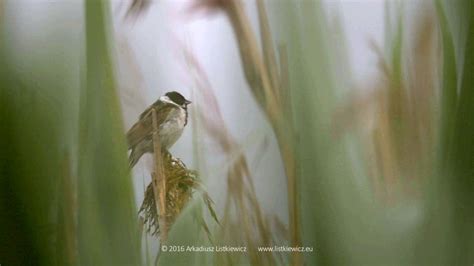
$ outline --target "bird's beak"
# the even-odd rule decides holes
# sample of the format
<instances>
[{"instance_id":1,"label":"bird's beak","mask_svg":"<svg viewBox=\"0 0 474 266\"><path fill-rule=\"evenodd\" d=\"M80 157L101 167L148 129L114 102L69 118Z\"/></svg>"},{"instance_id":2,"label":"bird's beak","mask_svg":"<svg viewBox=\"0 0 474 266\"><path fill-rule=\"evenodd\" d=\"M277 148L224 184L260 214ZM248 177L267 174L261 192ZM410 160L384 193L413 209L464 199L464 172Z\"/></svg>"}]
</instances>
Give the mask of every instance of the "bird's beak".
<instances>
[{"instance_id":1,"label":"bird's beak","mask_svg":"<svg viewBox=\"0 0 474 266\"><path fill-rule=\"evenodd\" d=\"M188 105L192 103L191 101L187 100L185 100L185 105Z\"/></svg>"}]
</instances>

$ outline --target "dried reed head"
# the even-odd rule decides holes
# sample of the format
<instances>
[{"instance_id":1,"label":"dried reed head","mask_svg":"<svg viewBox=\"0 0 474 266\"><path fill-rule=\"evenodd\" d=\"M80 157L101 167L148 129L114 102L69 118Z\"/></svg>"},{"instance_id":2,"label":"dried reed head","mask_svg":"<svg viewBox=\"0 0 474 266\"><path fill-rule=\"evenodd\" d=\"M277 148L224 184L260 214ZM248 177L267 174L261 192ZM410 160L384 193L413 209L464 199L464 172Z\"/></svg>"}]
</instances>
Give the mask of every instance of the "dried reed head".
<instances>
[{"instance_id":1,"label":"dried reed head","mask_svg":"<svg viewBox=\"0 0 474 266\"><path fill-rule=\"evenodd\" d=\"M217 217L213 208L213 202L205 191L201 183L198 178L197 172L188 169L180 159L173 157L170 153L166 152L163 157L164 171L166 178L166 215L165 220L168 230L185 207L192 197L195 191L201 191L203 200L212 216L218 224ZM154 236L158 235L160 231L159 224L159 215L157 211L156 203L153 190L152 183L151 183L146 187L145 196L139 211L147 230L147 232ZM209 231L205 228L207 232Z\"/></svg>"},{"instance_id":2,"label":"dried reed head","mask_svg":"<svg viewBox=\"0 0 474 266\"><path fill-rule=\"evenodd\" d=\"M128 8L126 13L125 18L136 18L143 13L148 9L152 1L153 0L132 0Z\"/></svg>"},{"instance_id":3,"label":"dried reed head","mask_svg":"<svg viewBox=\"0 0 474 266\"><path fill-rule=\"evenodd\" d=\"M373 85L368 92L355 92L334 119L337 133L346 132L356 126L365 127L370 130L364 130L367 134L362 139L366 147L364 151L368 161L367 170L372 180L375 194L390 203L394 201L395 192L401 190L416 195L416 186L424 176L428 176L434 158L432 157L436 135L435 126L436 118L435 105L437 101L437 90L439 86L438 73L440 73L439 49L436 31L437 24L433 6L426 6L419 18L415 22L413 26L415 38L409 39L403 33L408 31L401 29L401 24L393 37L396 44L389 48L389 57L375 42L370 42L371 47L378 57L379 75L374 77Z\"/></svg>"}]
</instances>

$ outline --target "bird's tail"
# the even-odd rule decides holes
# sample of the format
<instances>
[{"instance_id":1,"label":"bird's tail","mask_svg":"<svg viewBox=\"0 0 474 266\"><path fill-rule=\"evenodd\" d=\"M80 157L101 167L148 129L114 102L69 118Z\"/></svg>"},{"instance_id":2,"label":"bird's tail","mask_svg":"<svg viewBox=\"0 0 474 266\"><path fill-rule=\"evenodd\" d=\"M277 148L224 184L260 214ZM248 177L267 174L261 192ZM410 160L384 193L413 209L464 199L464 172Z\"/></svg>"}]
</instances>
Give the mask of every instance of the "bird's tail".
<instances>
[{"instance_id":1,"label":"bird's tail","mask_svg":"<svg viewBox=\"0 0 474 266\"><path fill-rule=\"evenodd\" d=\"M133 148L132 147L129 157L129 166L131 170L134 166L135 166L139 159L140 159L141 155L138 151L137 153L137 149Z\"/></svg>"}]
</instances>

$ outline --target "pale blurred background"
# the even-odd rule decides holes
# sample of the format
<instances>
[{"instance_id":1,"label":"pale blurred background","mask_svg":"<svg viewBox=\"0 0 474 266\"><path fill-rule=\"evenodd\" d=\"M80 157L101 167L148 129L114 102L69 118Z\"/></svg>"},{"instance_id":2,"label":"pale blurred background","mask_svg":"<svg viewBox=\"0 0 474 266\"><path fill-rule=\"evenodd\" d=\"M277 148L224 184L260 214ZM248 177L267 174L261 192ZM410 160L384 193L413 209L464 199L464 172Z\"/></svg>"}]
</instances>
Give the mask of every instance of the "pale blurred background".
<instances>
[{"instance_id":1,"label":"pale blurred background","mask_svg":"<svg viewBox=\"0 0 474 266\"><path fill-rule=\"evenodd\" d=\"M288 225L286 180L277 145L270 126L250 93L242 69L237 45L227 17L220 11L210 16L204 12L196 14L189 11L193 0L167 0L153 1L144 14L137 18L124 19L129 1L111 1L111 17L113 21L112 39L116 41L113 46L116 58L117 78L125 128L130 128L144 109L167 91L176 90L189 98L193 99L193 82L182 53L183 47L192 51L208 75L225 121L231 133L243 147L249 159L259 201L264 210L270 214L276 214L284 224ZM17 60L23 65L17 67L28 72L29 62L44 52L42 46L50 43L49 35L58 40L57 49L53 52L68 55L70 62L61 62L69 66L79 65L83 58L79 45L83 38L83 12L78 12L84 4L79 0L20 0L8 2L5 6L8 22L15 26L9 35L19 52L13 55L28 57ZM377 72L375 55L368 45L370 39L383 44L383 23L384 1L363 0L355 1L335 1L323 1L328 21L340 18L345 29L351 67L355 82L362 83ZM205 147L207 162L201 173L211 196L217 204L217 211L221 213L226 192L226 161L208 138L199 138L199 142ZM133 170L133 177L137 207L142 203L145 188L151 180L150 174L152 167L151 155L145 155ZM198 167L192 149L193 124L191 120L181 138L170 151L192 169ZM254 29L258 28L257 8L253 1L246 1L245 5ZM73 79L79 81L78 69L68 67ZM269 0L270 22L275 5ZM277 31L274 38L279 39Z\"/></svg>"},{"instance_id":2,"label":"pale blurred background","mask_svg":"<svg viewBox=\"0 0 474 266\"><path fill-rule=\"evenodd\" d=\"M227 18L223 13L216 13L209 17L204 14L190 14L189 9L193 2L184 0L176 1L154 1L144 15L136 19L123 20L126 3L113 1L114 24L116 37L119 41L118 53L120 70L121 97L126 127L130 127L144 108L153 102L161 95L170 90L180 91L187 97L192 98L192 79L181 52L183 46L193 51L209 77L220 105L223 116L231 133L246 149L248 157L255 162L252 166L259 199L266 210L276 213L282 220L287 222L286 183L280 157L273 134L265 118L255 103L244 77L235 38ZM356 82L364 82L378 71L376 65L376 55L368 45L370 40L383 44L383 1L360 0L358 1L324 1L328 19L338 16L342 19L347 37L347 42L352 71ZM204 177L213 198L220 199L225 192L225 168L221 167L225 159L219 157L209 140L199 139L207 148L210 176ZM190 124L179 141L172 147L172 152L193 168L192 139L192 125ZM141 161L134 171L137 202L141 202L143 195L142 191L150 179L151 155ZM254 28L259 28L255 2L248 1L245 6L250 16ZM264 153L258 151L262 148L261 142L267 143ZM270 12L273 5L269 2ZM146 184L142 184L143 178Z\"/></svg>"}]
</instances>

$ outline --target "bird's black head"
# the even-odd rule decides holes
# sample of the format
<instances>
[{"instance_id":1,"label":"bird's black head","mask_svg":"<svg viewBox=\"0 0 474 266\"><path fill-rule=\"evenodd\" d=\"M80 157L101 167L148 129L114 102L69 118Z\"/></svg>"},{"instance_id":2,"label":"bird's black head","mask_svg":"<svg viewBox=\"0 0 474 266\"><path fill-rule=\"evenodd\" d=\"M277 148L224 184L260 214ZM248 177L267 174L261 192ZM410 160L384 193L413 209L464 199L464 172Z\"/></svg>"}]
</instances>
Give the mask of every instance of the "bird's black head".
<instances>
[{"instance_id":1,"label":"bird's black head","mask_svg":"<svg viewBox=\"0 0 474 266\"><path fill-rule=\"evenodd\" d=\"M167 92L165 95L172 101L177 104L183 107L184 108L186 108L187 105L191 103L192 102L186 99L179 93L175 91L170 91L172 92Z\"/></svg>"}]
</instances>

